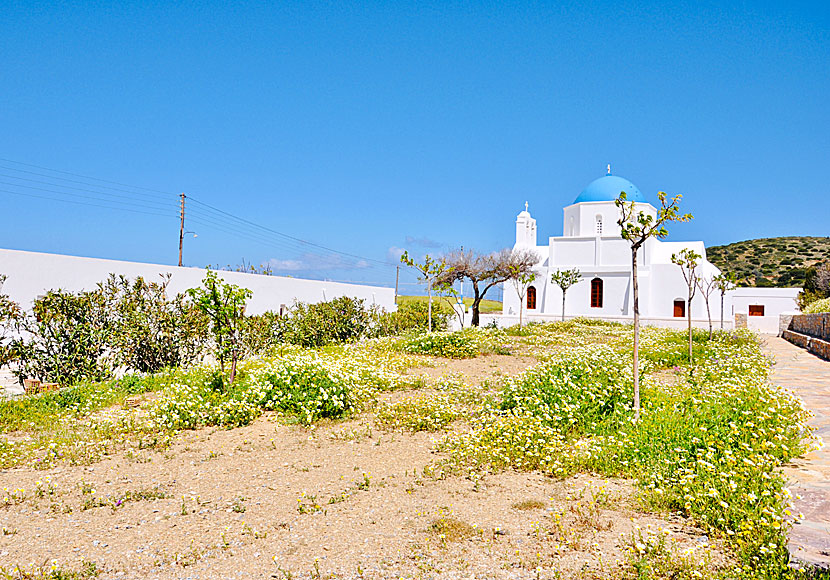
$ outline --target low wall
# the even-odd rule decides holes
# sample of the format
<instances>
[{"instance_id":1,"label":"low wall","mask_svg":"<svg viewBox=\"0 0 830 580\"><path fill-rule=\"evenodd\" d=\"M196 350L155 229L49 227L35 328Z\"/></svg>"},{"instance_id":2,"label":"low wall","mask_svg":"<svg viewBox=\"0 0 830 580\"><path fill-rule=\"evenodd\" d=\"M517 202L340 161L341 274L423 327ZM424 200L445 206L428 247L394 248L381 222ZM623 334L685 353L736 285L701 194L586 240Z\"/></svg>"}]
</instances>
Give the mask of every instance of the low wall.
<instances>
[{"instance_id":1,"label":"low wall","mask_svg":"<svg viewBox=\"0 0 830 580\"><path fill-rule=\"evenodd\" d=\"M788 328L782 333L782 337L792 343L826 360L830 360L830 313L819 313L815 314L801 314L793 316Z\"/></svg>"},{"instance_id":2,"label":"low wall","mask_svg":"<svg viewBox=\"0 0 830 580\"><path fill-rule=\"evenodd\" d=\"M160 281L162 275L170 274L171 278L167 289L169 296L199 286L206 273L205 269L90 258L12 250L0 249L0 273L8 276L2 291L27 310L36 298L52 288L75 292L94 289L97 283L105 281L111 272L131 278L141 276L149 282ZM276 276L269 276L236 272L216 271L217 275L227 282L250 289L253 294L245 310L249 314L260 314L266 311L280 312L281 308L291 306L294 300L311 303L331 300L343 296L364 299L368 305L374 304L387 310L395 310L395 292L393 288Z\"/></svg>"}]
</instances>

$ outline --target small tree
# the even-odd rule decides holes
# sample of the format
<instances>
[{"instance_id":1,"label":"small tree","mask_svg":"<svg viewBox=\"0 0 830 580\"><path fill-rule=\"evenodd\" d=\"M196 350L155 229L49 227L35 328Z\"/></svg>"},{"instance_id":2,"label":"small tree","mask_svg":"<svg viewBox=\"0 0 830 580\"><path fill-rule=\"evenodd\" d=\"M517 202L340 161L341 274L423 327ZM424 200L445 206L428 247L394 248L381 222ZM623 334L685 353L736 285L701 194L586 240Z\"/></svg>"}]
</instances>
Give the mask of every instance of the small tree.
<instances>
[{"instance_id":1,"label":"small tree","mask_svg":"<svg viewBox=\"0 0 830 580\"><path fill-rule=\"evenodd\" d=\"M685 248L677 254L672 254L671 261L680 267L685 281L687 285L687 305L688 335L689 359L690 365L693 361L692 340L692 301L697 289L697 267L701 256L689 248Z\"/></svg>"},{"instance_id":2,"label":"small tree","mask_svg":"<svg viewBox=\"0 0 830 580\"><path fill-rule=\"evenodd\" d=\"M711 296L717 288L715 281L715 277L703 278L698 277L696 284L699 291L700 291L705 303L707 314L709 330L709 340L711 340L713 335L713 329L710 306L710 298Z\"/></svg>"},{"instance_id":3,"label":"small tree","mask_svg":"<svg viewBox=\"0 0 830 580\"><path fill-rule=\"evenodd\" d=\"M211 330L214 335L216 354L222 372L224 373L225 363L229 358L231 362L230 381L231 385L235 381L237 364L241 354L243 346L242 326L244 319L244 312L247 299L251 297L252 293L249 289L226 283L217 277L215 272L208 270L203 282L203 288L188 289L187 292L197 307L209 317L211 322Z\"/></svg>"},{"instance_id":4,"label":"small tree","mask_svg":"<svg viewBox=\"0 0 830 580\"><path fill-rule=\"evenodd\" d=\"M657 210L656 217L650 215L637 209L635 202L629 202L625 192L621 192L620 196L615 202L620 211L620 216L618 223L621 229L621 236L630 243L632 254L633 307L634 319L634 350L633 361L634 403L635 421L639 421L640 409L639 376L639 301L637 262L638 251L649 238L665 238L668 234L665 224L672 222L684 222L693 218L692 214L679 214L679 204L682 196L678 194L674 196L669 200L664 192L658 192L658 196L661 206Z\"/></svg>"},{"instance_id":5,"label":"small tree","mask_svg":"<svg viewBox=\"0 0 830 580\"><path fill-rule=\"evenodd\" d=\"M574 269L561 270L559 269L551 275L551 281L559 286L562 291L562 321L566 320L565 319L566 291L573 285L577 283L581 280L581 273L579 269L573 268Z\"/></svg>"},{"instance_id":6,"label":"small tree","mask_svg":"<svg viewBox=\"0 0 830 580\"><path fill-rule=\"evenodd\" d=\"M510 267L515 270L514 275L511 280L519 298L519 304L520 308L519 313L519 327L522 328L522 315L524 307L524 302L530 285L536 278L536 272L525 272L519 271L519 267L515 265L511 265Z\"/></svg>"},{"instance_id":7,"label":"small tree","mask_svg":"<svg viewBox=\"0 0 830 580\"><path fill-rule=\"evenodd\" d=\"M446 269L446 263L444 259L438 260L428 255L425 255L423 263L419 263L410 257L406 250L400 257L401 262L408 266L415 268L420 274L419 279L427 283L428 297L428 332L432 332L432 290L436 280ZM443 282L440 286L444 287Z\"/></svg>"},{"instance_id":8,"label":"small tree","mask_svg":"<svg viewBox=\"0 0 830 580\"><path fill-rule=\"evenodd\" d=\"M722 272L713 278L713 283L715 287L720 293L720 329L724 330L724 302L725 294L736 287L737 281L735 275L731 272L726 273Z\"/></svg>"},{"instance_id":9,"label":"small tree","mask_svg":"<svg viewBox=\"0 0 830 580\"><path fill-rule=\"evenodd\" d=\"M451 284L457 280L469 279L473 287L472 317L471 324L479 327L480 319L480 304L489 289L508 280L513 280L517 275L530 273L539 260L538 254L532 250L518 249L505 249L499 252L484 255L468 250L459 250L452 252L445 258L446 268L436 279L441 284Z\"/></svg>"}]
</instances>

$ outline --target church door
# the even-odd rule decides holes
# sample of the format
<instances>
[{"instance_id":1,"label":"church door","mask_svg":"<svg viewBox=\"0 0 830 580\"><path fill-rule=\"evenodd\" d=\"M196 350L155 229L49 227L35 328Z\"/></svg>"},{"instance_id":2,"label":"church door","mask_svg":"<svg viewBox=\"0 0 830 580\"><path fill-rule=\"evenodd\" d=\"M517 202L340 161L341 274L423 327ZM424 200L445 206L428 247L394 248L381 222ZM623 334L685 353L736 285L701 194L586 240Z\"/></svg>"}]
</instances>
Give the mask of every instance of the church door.
<instances>
[{"instance_id":1,"label":"church door","mask_svg":"<svg viewBox=\"0 0 830 580\"><path fill-rule=\"evenodd\" d=\"M685 317L685 300L674 300L674 308L673 313L674 317L678 317L682 318Z\"/></svg>"}]
</instances>

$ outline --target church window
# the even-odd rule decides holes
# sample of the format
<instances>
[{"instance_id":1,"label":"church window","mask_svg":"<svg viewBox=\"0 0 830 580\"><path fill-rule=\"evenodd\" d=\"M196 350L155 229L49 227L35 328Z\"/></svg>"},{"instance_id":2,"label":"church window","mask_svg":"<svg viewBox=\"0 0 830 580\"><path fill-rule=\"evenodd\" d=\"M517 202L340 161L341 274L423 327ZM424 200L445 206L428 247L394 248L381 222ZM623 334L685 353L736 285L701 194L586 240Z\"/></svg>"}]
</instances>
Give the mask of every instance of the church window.
<instances>
[{"instance_id":1,"label":"church window","mask_svg":"<svg viewBox=\"0 0 830 580\"><path fill-rule=\"evenodd\" d=\"M749 316L764 316L764 305L749 305L749 313L748 311Z\"/></svg>"},{"instance_id":2,"label":"church window","mask_svg":"<svg viewBox=\"0 0 830 580\"><path fill-rule=\"evenodd\" d=\"M598 215L596 217L596 235L601 236L603 231L603 225L602 216Z\"/></svg>"},{"instance_id":3,"label":"church window","mask_svg":"<svg viewBox=\"0 0 830 580\"><path fill-rule=\"evenodd\" d=\"M591 282L591 308L602 308L603 304L603 283L602 279L598 278L594 278Z\"/></svg>"},{"instance_id":4,"label":"church window","mask_svg":"<svg viewBox=\"0 0 830 580\"><path fill-rule=\"evenodd\" d=\"M685 309L686 304L684 300L680 299L674 301L673 315L675 317L681 318L685 317L686 313L686 307Z\"/></svg>"},{"instance_id":5,"label":"church window","mask_svg":"<svg viewBox=\"0 0 830 580\"><path fill-rule=\"evenodd\" d=\"M537 298L537 294L535 286L530 286L527 291L526 302L526 306L528 310L532 310L536 309Z\"/></svg>"}]
</instances>

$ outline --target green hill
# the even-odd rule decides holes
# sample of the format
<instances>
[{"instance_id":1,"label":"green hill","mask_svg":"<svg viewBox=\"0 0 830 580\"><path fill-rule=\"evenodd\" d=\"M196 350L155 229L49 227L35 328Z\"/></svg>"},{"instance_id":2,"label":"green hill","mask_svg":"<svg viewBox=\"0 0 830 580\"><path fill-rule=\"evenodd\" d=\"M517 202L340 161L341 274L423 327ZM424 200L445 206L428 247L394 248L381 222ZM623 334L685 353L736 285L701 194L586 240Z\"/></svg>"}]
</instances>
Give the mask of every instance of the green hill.
<instances>
[{"instance_id":1,"label":"green hill","mask_svg":"<svg viewBox=\"0 0 830 580\"><path fill-rule=\"evenodd\" d=\"M807 269L824 261L830 261L830 237L792 237L765 238L749 240L707 248L707 259L723 271L735 273L741 286L800 287L804 284Z\"/></svg>"}]
</instances>

